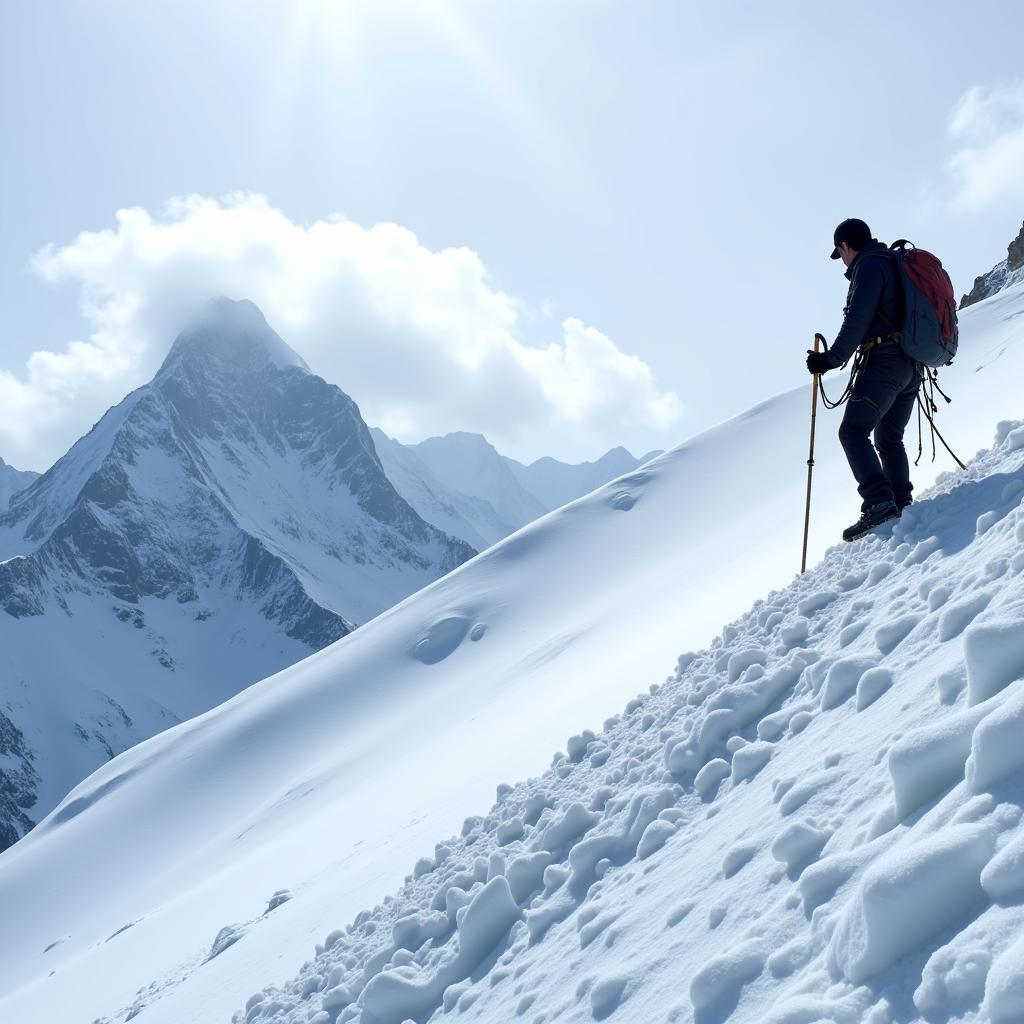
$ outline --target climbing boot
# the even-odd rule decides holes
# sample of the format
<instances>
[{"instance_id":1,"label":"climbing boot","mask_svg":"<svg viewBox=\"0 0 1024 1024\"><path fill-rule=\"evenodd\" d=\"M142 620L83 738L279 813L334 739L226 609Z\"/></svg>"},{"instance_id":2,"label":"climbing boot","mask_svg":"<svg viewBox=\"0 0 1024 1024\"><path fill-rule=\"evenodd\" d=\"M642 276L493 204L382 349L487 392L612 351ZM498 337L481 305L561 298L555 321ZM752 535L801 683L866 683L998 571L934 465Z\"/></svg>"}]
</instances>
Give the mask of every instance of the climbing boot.
<instances>
[{"instance_id":1,"label":"climbing boot","mask_svg":"<svg viewBox=\"0 0 1024 1024\"><path fill-rule=\"evenodd\" d=\"M901 512L893 501L886 501L874 505L864 511L858 521L843 531L843 539L848 542L854 540L884 523L899 518Z\"/></svg>"}]
</instances>

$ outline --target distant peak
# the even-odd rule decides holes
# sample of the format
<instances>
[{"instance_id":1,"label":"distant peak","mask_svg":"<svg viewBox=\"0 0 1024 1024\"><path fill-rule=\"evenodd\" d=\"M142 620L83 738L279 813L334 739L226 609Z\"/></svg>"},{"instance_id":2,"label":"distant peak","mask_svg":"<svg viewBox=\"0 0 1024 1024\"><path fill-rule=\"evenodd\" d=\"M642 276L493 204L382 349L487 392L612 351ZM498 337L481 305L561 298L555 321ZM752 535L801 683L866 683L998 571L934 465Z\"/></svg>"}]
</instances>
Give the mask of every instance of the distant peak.
<instances>
[{"instance_id":1,"label":"distant peak","mask_svg":"<svg viewBox=\"0 0 1024 1024\"><path fill-rule=\"evenodd\" d=\"M177 337L161 369L160 374L168 372L185 359L198 359L226 370L244 371L258 369L270 363L283 370L295 366L309 373L309 368L302 358L270 327L258 305L246 299L236 300L220 296L208 300Z\"/></svg>"},{"instance_id":2,"label":"distant peak","mask_svg":"<svg viewBox=\"0 0 1024 1024\"><path fill-rule=\"evenodd\" d=\"M447 442L451 444L458 444L463 446L493 449L492 445L483 434L464 431L455 431L439 437L428 438L425 443Z\"/></svg>"}]
</instances>

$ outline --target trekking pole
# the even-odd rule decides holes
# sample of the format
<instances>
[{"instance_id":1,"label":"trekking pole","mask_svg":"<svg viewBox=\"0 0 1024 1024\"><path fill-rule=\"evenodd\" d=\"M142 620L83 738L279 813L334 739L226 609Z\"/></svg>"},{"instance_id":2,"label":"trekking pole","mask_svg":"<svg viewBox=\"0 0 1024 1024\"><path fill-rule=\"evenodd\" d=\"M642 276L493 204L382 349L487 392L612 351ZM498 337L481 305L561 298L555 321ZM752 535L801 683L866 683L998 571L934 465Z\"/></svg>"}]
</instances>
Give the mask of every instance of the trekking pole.
<instances>
[{"instance_id":1,"label":"trekking pole","mask_svg":"<svg viewBox=\"0 0 1024 1024\"><path fill-rule=\"evenodd\" d=\"M807 477L805 515L801 569L801 575L806 571L812 480L814 461L814 449L817 401L819 388L820 374L814 374L812 388L812 404L809 449L807 464ZM815 334L814 343L814 352L818 353L820 344L828 344L822 334Z\"/></svg>"}]
</instances>

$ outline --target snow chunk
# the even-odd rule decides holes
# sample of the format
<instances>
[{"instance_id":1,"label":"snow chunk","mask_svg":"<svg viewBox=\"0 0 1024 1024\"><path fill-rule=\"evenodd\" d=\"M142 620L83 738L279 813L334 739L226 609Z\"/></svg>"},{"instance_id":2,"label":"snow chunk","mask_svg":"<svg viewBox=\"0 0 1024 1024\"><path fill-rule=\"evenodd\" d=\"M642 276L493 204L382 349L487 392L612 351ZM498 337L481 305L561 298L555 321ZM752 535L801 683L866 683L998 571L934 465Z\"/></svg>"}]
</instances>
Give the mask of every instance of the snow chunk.
<instances>
[{"instance_id":1,"label":"snow chunk","mask_svg":"<svg viewBox=\"0 0 1024 1024\"><path fill-rule=\"evenodd\" d=\"M552 854L560 853L581 835L595 826L600 820L600 814L589 811L578 801L568 807L562 816L552 821L532 842L534 849L547 851Z\"/></svg>"},{"instance_id":2,"label":"snow chunk","mask_svg":"<svg viewBox=\"0 0 1024 1024\"><path fill-rule=\"evenodd\" d=\"M730 878L743 868L758 852L758 846L750 844L741 844L733 847L728 851L723 861L722 871L725 878Z\"/></svg>"},{"instance_id":3,"label":"snow chunk","mask_svg":"<svg viewBox=\"0 0 1024 1024\"><path fill-rule=\"evenodd\" d=\"M822 591L811 595L801 600L797 606L797 611L799 615L805 618L812 615L834 601L840 596L836 591Z\"/></svg>"},{"instance_id":4,"label":"snow chunk","mask_svg":"<svg viewBox=\"0 0 1024 1024\"><path fill-rule=\"evenodd\" d=\"M930 1018L960 1007L977 1006L983 995L986 977L991 964L991 952L977 941L963 943L959 939L938 950L930 957L922 973L922 980L914 994L914 1006Z\"/></svg>"},{"instance_id":5,"label":"snow chunk","mask_svg":"<svg viewBox=\"0 0 1024 1024\"><path fill-rule=\"evenodd\" d=\"M945 790L963 779L975 729L992 709L986 705L952 714L935 725L929 725L912 731L892 746L888 759L888 766L892 781L897 819L901 820L918 808L929 802Z\"/></svg>"},{"instance_id":6,"label":"snow chunk","mask_svg":"<svg viewBox=\"0 0 1024 1024\"><path fill-rule=\"evenodd\" d=\"M747 779L758 773L768 763L774 751L774 744L764 741L750 743L736 751L733 756L731 772L734 783Z\"/></svg>"},{"instance_id":7,"label":"snow chunk","mask_svg":"<svg viewBox=\"0 0 1024 1024\"><path fill-rule=\"evenodd\" d=\"M738 945L722 956L712 959L699 969L691 981L690 996L696 1014L711 1012L718 1004L735 999L744 985L758 977L763 970L766 957L760 942L756 940L749 940Z\"/></svg>"},{"instance_id":8,"label":"snow chunk","mask_svg":"<svg viewBox=\"0 0 1024 1024\"><path fill-rule=\"evenodd\" d=\"M212 960L218 956L244 936L245 930L244 926L236 925L230 925L222 928L217 934L208 956L208 960Z\"/></svg>"},{"instance_id":9,"label":"snow chunk","mask_svg":"<svg viewBox=\"0 0 1024 1024\"><path fill-rule=\"evenodd\" d=\"M768 659L767 652L759 648L752 648L735 653L729 657L727 665L728 679L730 683L736 682L746 669L754 665L764 665Z\"/></svg>"},{"instance_id":10,"label":"snow chunk","mask_svg":"<svg viewBox=\"0 0 1024 1024\"><path fill-rule=\"evenodd\" d=\"M1017 836L992 859L981 874L981 884L992 900L1005 901L1018 898L1024 891L1024 832Z\"/></svg>"},{"instance_id":11,"label":"snow chunk","mask_svg":"<svg viewBox=\"0 0 1024 1024\"><path fill-rule=\"evenodd\" d=\"M969 627L964 636L964 648L968 681L968 704L978 704L1002 690L1011 682L1024 675L1024 632L1019 621L1013 620Z\"/></svg>"},{"instance_id":12,"label":"snow chunk","mask_svg":"<svg viewBox=\"0 0 1024 1024\"><path fill-rule=\"evenodd\" d=\"M1024 936L1022 936L1000 955L994 963L987 980L984 1007L993 1024L1018 1024L1024 1017Z\"/></svg>"},{"instance_id":13,"label":"snow chunk","mask_svg":"<svg viewBox=\"0 0 1024 1024\"><path fill-rule=\"evenodd\" d=\"M886 668L879 667L867 670L857 684L856 695L856 707L858 711L864 710L881 697L893 684L893 676L890 670Z\"/></svg>"},{"instance_id":14,"label":"snow chunk","mask_svg":"<svg viewBox=\"0 0 1024 1024\"><path fill-rule=\"evenodd\" d=\"M806 642L809 634L809 624L806 618L798 617L791 623L780 628L779 635L782 643L787 650L801 645Z\"/></svg>"},{"instance_id":15,"label":"snow chunk","mask_svg":"<svg viewBox=\"0 0 1024 1024\"><path fill-rule=\"evenodd\" d=\"M638 859L643 860L661 848L676 831L676 825L669 821L658 819L649 824L643 834L638 845L636 855Z\"/></svg>"},{"instance_id":16,"label":"snow chunk","mask_svg":"<svg viewBox=\"0 0 1024 1024\"><path fill-rule=\"evenodd\" d=\"M913 630L921 620L922 616L918 614L910 614L902 617L878 628L875 633L875 642L880 652L884 655L890 654Z\"/></svg>"},{"instance_id":17,"label":"snow chunk","mask_svg":"<svg viewBox=\"0 0 1024 1024\"><path fill-rule=\"evenodd\" d=\"M728 762L720 758L716 758L709 761L697 774L694 780L694 788L701 798L707 800L713 796L722 780L729 776L731 769Z\"/></svg>"},{"instance_id":18,"label":"snow chunk","mask_svg":"<svg viewBox=\"0 0 1024 1024\"><path fill-rule=\"evenodd\" d=\"M995 710L979 725L974 734L971 752L966 768L966 775L969 789L975 793L986 790L1005 776L1024 768L1024 743L1020 742L1024 734L1024 685L1001 706Z\"/></svg>"},{"instance_id":19,"label":"snow chunk","mask_svg":"<svg viewBox=\"0 0 1024 1024\"><path fill-rule=\"evenodd\" d=\"M815 859L828 841L829 834L805 822L795 822L781 831L772 844L771 851L773 858L784 863L791 872Z\"/></svg>"},{"instance_id":20,"label":"snow chunk","mask_svg":"<svg viewBox=\"0 0 1024 1024\"><path fill-rule=\"evenodd\" d=\"M512 860L505 873L514 899L518 903L522 903L536 890L542 888L545 871L551 862L551 856L546 850L520 856Z\"/></svg>"},{"instance_id":21,"label":"snow chunk","mask_svg":"<svg viewBox=\"0 0 1024 1024\"><path fill-rule=\"evenodd\" d=\"M907 848L900 845L869 867L839 920L828 949L829 961L833 970L855 984L861 984L985 900L978 876L991 855L995 840L994 830L986 825L964 824L950 827Z\"/></svg>"},{"instance_id":22,"label":"snow chunk","mask_svg":"<svg viewBox=\"0 0 1024 1024\"><path fill-rule=\"evenodd\" d=\"M458 951L431 971L419 971L412 964L381 972L371 979L362 992L363 1007L377 1024L402 1024L406 1019L420 1017L441 1004L445 990L450 986L467 978L483 959L498 943L521 916L505 878L499 876L484 886L466 907L458 925Z\"/></svg>"},{"instance_id":23,"label":"snow chunk","mask_svg":"<svg viewBox=\"0 0 1024 1024\"><path fill-rule=\"evenodd\" d=\"M951 606L945 610L939 618L938 631L938 637L940 641L945 642L961 634L972 621L985 609L992 599L992 593L982 592Z\"/></svg>"},{"instance_id":24,"label":"snow chunk","mask_svg":"<svg viewBox=\"0 0 1024 1024\"><path fill-rule=\"evenodd\" d=\"M599 981L593 988L590 994L592 1015L597 1020L602 1020L609 1016L623 1001L628 995L628 990L630 983L630 976L626 974L617 974Z\"/></svg>"},{"instance_id":25,"label":"snow chunk","mask_svg":"<svg viewBox=\"0 0 1024 1024\"><path fill-rule=\"evenodd\" d=\"M855 691L862 676L870 669L876 667L877 663L874 659L859 657L838 660L828 669L821 695L820 704L822 710L828 710L841 704Z\"/></svg>"}]
</instances>

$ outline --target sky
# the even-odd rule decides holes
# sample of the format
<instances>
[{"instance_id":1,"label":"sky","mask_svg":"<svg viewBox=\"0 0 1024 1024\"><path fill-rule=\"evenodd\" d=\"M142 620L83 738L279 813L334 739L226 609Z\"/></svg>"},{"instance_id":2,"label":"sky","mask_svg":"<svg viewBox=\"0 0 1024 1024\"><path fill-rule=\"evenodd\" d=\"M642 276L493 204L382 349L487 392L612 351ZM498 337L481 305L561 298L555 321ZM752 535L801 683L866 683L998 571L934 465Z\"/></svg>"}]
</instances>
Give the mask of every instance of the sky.
<instances>
[{"instance_id":1,"label":"sky","mask_svg":"<svg viewBox=\"0 0 1024 1024\"><path fill-rule=\"evenodd\" d=\"M862 216L884 241L906 236L941 256L959 293L1000 259L1024 220L1024 7L1003 3L906 2L861 4L541 0L179 0L174 4L63 0L0 2L0 456L20 468L43 470L129 390L149 380L195 306L214 294L251 298L311 367L354 397L369 422L406 441L455 430L478 431L515 458L591 459L620 443L639 453L672 445L806 379L802 356L816 330L834 337L846 293L841 267L827 258L837 221Z\"/></svg>"}]
</instances>

